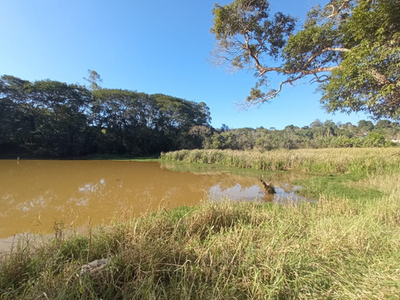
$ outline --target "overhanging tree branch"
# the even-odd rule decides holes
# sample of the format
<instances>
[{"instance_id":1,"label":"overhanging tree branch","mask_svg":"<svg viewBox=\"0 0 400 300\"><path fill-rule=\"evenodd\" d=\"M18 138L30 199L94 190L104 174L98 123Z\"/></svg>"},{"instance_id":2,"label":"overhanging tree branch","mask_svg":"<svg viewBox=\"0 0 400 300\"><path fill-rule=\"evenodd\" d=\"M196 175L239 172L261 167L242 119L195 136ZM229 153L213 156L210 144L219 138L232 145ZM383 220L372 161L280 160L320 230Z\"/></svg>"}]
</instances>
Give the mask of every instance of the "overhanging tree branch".
<instances>
[{"instance_id":1,"label":"overhanging tree branch","mask_svg":"<svg viewBox=\"0 0 400 300\"><path fill-rule=\"evenodd\" d=\"M259 80L247 100L254 103L260 103L275 97L282 91L284 85L291 84L309 75L313 76L312 82L317 82L322 93L322 99L329 111L340 110L358 111L364 110L378 117L400 118L400 108L397 100L400 92L398 67L400 63L400 52L395 48L399 43L400 21L400 9L397 0L331 0L325 8L315 7L311 9L301 30L294 32L295 21L292 17L279 13L269 16L268 0L235 0L230 4L222 6L216 5L213 12L215 16L213 30L220 47L220 51L227 55L235 53L230 65L240 69L253 68ZM266 76L269 73L276 73L287 77L277 87L264 94L260 89L268 83ZM265 64L264 58L274 58L279 63Z\"/></svg>"}]
</instances>

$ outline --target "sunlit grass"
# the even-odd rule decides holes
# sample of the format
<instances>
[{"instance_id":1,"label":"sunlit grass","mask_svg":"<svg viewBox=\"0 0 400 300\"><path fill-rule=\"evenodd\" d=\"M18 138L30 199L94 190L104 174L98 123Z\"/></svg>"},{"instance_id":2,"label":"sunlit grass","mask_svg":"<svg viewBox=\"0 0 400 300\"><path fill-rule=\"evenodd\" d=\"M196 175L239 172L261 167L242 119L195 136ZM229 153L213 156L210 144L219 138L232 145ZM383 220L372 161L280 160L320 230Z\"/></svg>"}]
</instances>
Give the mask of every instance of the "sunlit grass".
<instances>
[{"instance_id":1,"label":"sunlit grass","mask_svg":"<svg viewBox=\"0 0 400 300\"><path fill-rule=\"evenodd\" d=\"M227 166L242 168L250 168L258 170L292 170L317 173L320 174L340 174L350 172L354 173L373 174L380 172L386 172L397 168L400 163L400 149L394 148L351 148L347 149L311 149L289 150L280 150L264 152L252 151L212 150L183 150L161 154L161 160L169 162L180 161L190 163L196 163L219 164Z\"/></svg>"}]
</instances>

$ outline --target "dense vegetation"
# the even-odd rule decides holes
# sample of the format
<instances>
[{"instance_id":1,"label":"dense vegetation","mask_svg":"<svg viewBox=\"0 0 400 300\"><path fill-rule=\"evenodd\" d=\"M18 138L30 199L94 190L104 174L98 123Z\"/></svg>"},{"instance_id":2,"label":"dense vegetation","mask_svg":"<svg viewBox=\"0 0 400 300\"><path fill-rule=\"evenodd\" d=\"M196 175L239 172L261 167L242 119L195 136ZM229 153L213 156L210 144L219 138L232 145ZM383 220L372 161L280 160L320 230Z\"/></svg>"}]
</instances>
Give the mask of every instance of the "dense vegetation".
<instances>
[{"instance_id":1,"label":"dense vegetation","mask_svg":"<svg viewBox=\"0 0 400 300\"><path fill-rule=\"evenodd\" d=\"M89 235L76 235L66 238L58 232L56 239L45 246L36 246L33 240L22 240L0 263L0 298L7 299L244 299L396 299L400 291L398 263L400 259L400 204L398 197L400 193L400 158L398 148L384 149L341 149L277 151L266 152L266 160L279 167L279 159L292 160L292 168L304 169L308 161L311 172L324 171L334 176L306 179L302 184L318 198L317 203L305 202L295 206L252 202L205 203L196 208L182 207L170 211L164 210L139 218L130 218L128 212L123 212L113 225L94 228ZM205 150L195 150L184 153L186 158L201 157L201 151L213 158L215 163L229 161L224 153L235 153L247 160L248 165L258 166L253 152ZM103 258L111 259L105 267L90 274L80 275L81 267L88 262ZM180 151L169 155L178 156Z\"/></svg>"},{"instance_id":2,"label":"dense vegetation","mask_svg":"<svg viewBox=\"0 0 400 300\"><path fill-rule=\"evenodd\" d=\"M208 128L210 120L209 109L204 102L198 103L160 94L150 95L127 90L109 89L102 89L92 83L91 89L78 85L46 80L32 82L11 76L3 75L0 80L0 155L12 154L61 157L94 154L114 154L145 155L185 148L199 148L202 143L198 136L198 128Z\"/></svg>"},{"instance_id":3,"label":"dense vegetation","mask_svg":"<svg viewBox=\"0 0 400 300\"><path fill-rule=\"evenodd\" d=\"M250 149L267 150L284 148L371 147L384 147L396 145L393 141L400 140L400 123L382 119L375 124L370 121L361 120L357 126L350 123L336 124L329 120L323 123L317 120L308 126L300 128L292 125L287 126L284 130L266 129L262 127L256 129L246 128L230 130L225 124L221 129L215 129L210 126L210 110L204 102L198 103L160 94L150 95L133 91L101 88L93 81L89 89L83 86L48 80L31 82L11 76L3 75L0 80L0 155L26 156L27 155L53 157L74 157L86 155L101 154L140 156L182 149L222 149L245 150Z\"/></svg>"},{"instance_id":4,"label":"dense vegetation","mask_svg":"<svg viewBox=\"0 0 400 300\"><path fill-rule=\"evenodd\" d=\"M370 121L362 120L358 122L358 126L348 123L344 124L340 123L336 124L329 120L323 122L317 120L307 126L301 128L291 125L287 126L282 130L277 130L274 128L266 129L262 127L255 129L249 128L233 129L231 130L225 126L219 130L215 130L212 135L206 136L203 145L204 149L222 149L245 150L253 149L262 150L268 150L284 148L287 149L312 148L383 147L396 146L400 141L400 124L396 122L391 122L388 120L380 120L375 125Z\"/></svg>"},{"instance_id":5,"label":"dense vegetation","mask_svg":"<svg viewBox=\"0 0 400 300\"><path fill-rule=\"evenodd\" d=\"M299 30L296 18L279 11L272 16L269 9L270 5L268 0L236 0L226 5L216 4L213 11L214 17L212 31L216 39L216 56L219 61L237 69L253 69L258 80L247 99L248 103L258 103L267 101L275 97L285 85L307 80L316 83L322 94L321 102L328 111L364 111L378 119L383 117L400 120L400 94L399 77L400 55L400 6L398 0L330 0L324 7L317 5L309 11ZM267 75L272 73L281 75L282 82L271 89Z\"/></svg>"}]
</instances>

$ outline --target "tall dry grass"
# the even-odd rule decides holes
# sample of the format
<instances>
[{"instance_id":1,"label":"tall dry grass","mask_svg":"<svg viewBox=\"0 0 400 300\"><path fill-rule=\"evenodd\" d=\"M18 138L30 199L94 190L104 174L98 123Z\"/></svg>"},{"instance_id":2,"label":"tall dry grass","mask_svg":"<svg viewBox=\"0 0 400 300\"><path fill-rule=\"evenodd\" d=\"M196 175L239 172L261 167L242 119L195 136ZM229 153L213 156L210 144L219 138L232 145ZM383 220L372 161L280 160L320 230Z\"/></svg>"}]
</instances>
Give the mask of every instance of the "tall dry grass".
<instances>
[{"instance_id":1,"label":"tall dry grass","mask_svg":"<svg viewBox=\"0 0 400 300\"><path fill-rule=\"evenodd\" d=\"M183 150L165 153L161 153L161 160L167 162L205 163L210 164L219 164L232 167L245 168L250 168L258 170L292 170L310 172L322 174L339 174L348 172L370 174L389 172L398 168L400 164L400 149L396 148L344 148L339 149L310 149L288 150L277 150L265 152L251 151L217 150Z\"/></svg>"}]
</instances>

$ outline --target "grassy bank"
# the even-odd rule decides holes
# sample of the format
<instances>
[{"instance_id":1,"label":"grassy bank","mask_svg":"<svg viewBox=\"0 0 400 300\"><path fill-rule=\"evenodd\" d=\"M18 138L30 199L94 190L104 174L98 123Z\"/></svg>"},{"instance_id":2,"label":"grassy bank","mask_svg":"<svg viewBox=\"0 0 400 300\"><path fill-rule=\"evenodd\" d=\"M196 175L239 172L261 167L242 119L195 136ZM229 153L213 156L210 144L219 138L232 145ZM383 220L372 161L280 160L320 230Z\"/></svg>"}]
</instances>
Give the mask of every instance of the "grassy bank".
<instances>
[{"instance_id":1,"label":"grassy bank","mask_svg":"<svg viewBox=\"0 0 400 300\"><path fill-rule=\"evenodd\" d=\"M216 150L183 150L161 154L161 160L167 162L177 162L219 164L226 166L241 168L250 168L258 170L291 170L308 172L320 174L341 174L345 173L372 174L388 172L395 170L399 167L400 159L400 149L394 148L355 148L337 149L332 148L328 149L318 149L280 150L264 152L250 151Z\"/></svg>"},{"instance_id":2,"label":"grassy bank","mask_svg":"<svg viewBox=\"0 0 400 300\"><path fill-rule=\"evenodd\" d=\"M348 187L360 190L371 189L379 193L369 197L359 197L343 194L334 194L332 190L324 187L327 182L315 182L319 195L318 203L304 203L298 206L278 205L267 203L206 203L194 208L182 207L169 211L164 210L139 218L119 217L113 225L94 228L88 236L76 236L66 239L59 237L44 247L34 247L29 241L21 242L11 253L3 257L0 264L0 299L361 299L396 299L400 293L400 166L397 154L383 149L377 150L363 150L367 153L343 152L328 164L334 171L349 172L337 167L341 163L358 161L357 155L366 158L375 171L360 165L355 171L365 174L351 181L352 173L337 176L333 179ZM81 267L88 262L109 257L109 262L103 269L90 275L80 276ZM322 157L329 152L312 153L308 152L281 152L279 160L294 154L293 161L304 161L300 153L307 157L314 155L316 165L322 166Z\"/></svg>"}]
</instances>

